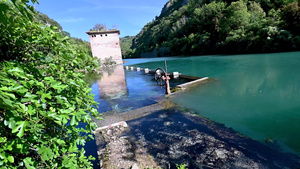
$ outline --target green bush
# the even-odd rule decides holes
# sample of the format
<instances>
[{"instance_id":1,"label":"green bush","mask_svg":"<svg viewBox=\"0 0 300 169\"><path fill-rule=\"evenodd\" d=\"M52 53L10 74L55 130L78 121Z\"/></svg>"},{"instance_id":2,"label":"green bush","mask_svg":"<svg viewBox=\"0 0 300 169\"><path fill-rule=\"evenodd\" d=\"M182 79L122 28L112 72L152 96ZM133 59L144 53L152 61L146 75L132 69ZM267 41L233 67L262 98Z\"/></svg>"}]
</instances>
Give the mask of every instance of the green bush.
<instances>
[{"instance_id":1,"label":"green bush","mask_svg":"<svg viewBox=\"0 0 300 169\"><path fill-rule=\"evenodd\" d=\"M93 137L92 132L97 126L92 121L92 117L98 116L98 111L92 106L96 106L96 102L91 94L91 90L83 80L83 74L74 71L85 69L90 70L95 68L99 63L82 51L74 50L68 42L68 37L64 37L61 33L55 31L56 27L49 27L33 21L32 18L34 15L31 7L27 5L27 0L17 1L0 1L1 10L0 37L0 87L0 168L91 168L92 164L89 160L94 159L91 157L86 157L84 149L78 149L77 145L84 145L87 140ZM81 123L86 125L83 127L77 127Z\"/></svg>"}]
</instances>

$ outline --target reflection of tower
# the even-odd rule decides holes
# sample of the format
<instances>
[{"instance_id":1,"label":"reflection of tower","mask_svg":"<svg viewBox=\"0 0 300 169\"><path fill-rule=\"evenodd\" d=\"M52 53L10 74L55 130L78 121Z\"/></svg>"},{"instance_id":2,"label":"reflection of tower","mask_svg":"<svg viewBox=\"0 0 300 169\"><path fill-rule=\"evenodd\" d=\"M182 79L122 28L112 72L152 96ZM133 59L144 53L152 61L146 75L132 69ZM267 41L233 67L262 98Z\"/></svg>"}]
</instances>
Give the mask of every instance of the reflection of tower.
<instances>
[{"instance_id":1,"label":"reflection of tower","mask_svg":"<svg viewBox=\"0 0 300 169\"><path fill-rule=\"evenodd\" d=\"M107 99L114 99L124 95L127 94L127 89L126 85L125 76L124 70L122 65L118 65L114 67L113 67L108 70L103 72L103 76L102 76L101 80L98 81L98 85L101 96Z\"/></svg>"},{"instance_id":2,"label":"reflection of tower","mask_svg":"<svg viewBox=\"0 0 300 169\"><path fill-rule=\"evenodd\" d=\"M112 57L113 61L114 61L118 64L122 64L122 57L119 38L120 31L118 30L109 30L107 31L93 31L85 32L89 35L92 52L93 57L97 57L101 59L102 62L104 62L105 58L107 58Z\"/></svg>"}]
</instances>

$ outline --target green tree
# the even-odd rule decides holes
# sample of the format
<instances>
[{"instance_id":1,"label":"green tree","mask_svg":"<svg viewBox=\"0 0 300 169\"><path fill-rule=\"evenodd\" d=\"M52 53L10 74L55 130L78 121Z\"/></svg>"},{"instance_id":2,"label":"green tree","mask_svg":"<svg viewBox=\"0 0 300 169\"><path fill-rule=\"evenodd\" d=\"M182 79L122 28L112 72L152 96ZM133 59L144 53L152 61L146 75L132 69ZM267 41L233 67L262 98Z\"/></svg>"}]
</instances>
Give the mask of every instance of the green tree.
<instances>
[{"instance_id":1,"label":"green tree","mask_svg":"<svg viewBox=\"0 0 300 169\"><path fill-rule=\"evenodd\" d=\"M283 13L282 17L285 22L285 25L289 31L290 30L293 34L300 36L300 2L295 2L284 6L282 10L283 12Z\"/></svg>"},{"instance_id":2,"label":"green tree","mask_svg":"<svg viewBox=\"0 0 300 169\"><path fill-rule=\"evenodd\" d=\"M252 3L250 0L249 4L248 8L249 8L250 17L250 21L249 21L250 23L256 25L254 26L258 26L262 24L263 24L263 22L266 16L266 14L262 8L261 8L260 4L257 3L252 1Z\"/></svg>"},{"instance_id":3,"label":"green tree","mask_svg":"<svg viewBox=\"0 0 300 169\"><path fill-rule=\"evenodd\" d=\"M250 16L252 16L248 12L247 4L244 1L240 0L241 1L233 2L228 6L224 15L225 15L222 19L221 23L223 27L222 26L222 31L225 32L229 32L233 30L241 29L248 25L250 21Z\"/></svg>"},{"instance_id":4,"label":"green tree","mask_svg":"<svg viewBox=\"0 0 300 169\"><path fill-rule=\"evenodd\" d=\"M215 32L219 30L220 19L223 17L223 14L226 7L226 4L223 2L211 2L213 3L206 4L203 6L201 12L197 9L195 10L195 14L199 13L200 22L202 22L201 25L203 25L204 28L202 29L209 31Z\"/></svg>"}]
</instances>

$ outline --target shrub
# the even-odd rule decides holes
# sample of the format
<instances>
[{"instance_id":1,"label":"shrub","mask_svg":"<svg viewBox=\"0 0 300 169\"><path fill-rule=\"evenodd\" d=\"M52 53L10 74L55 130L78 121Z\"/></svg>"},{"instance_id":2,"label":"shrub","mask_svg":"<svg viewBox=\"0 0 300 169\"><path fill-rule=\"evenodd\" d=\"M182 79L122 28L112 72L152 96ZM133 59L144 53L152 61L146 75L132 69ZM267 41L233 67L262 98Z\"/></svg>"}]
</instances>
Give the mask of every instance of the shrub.
<instances>
[{"instance_id":1,"label":"shrub","mask_svg":"<svg viewBox=\"0 0 300 169\"><path fill-rule=\"evenodd\" d=\"M92 164L88 161L93 157L86 157L84 149L78 149L77 145L84 145L89 138L93 138L92 131L96 128L96 124L92 122L92 117L99 115L94 107L96 104L92 95L90 94L91 90L83 80L83 75L74 70L85 69L90 70L95 68L99 63L84 52L73 50L71 45L67 42L67 38L60 33L53 31L57 28L41 25L33 21L31 15L30 7L27 5L26 0L20 1L7 1L1 2L2 14L5 13L5 17L0 17L6 21L0 23L0 50L1 48L0 78L0 166L6 166L3 168L17 168L21 167L32 168L90 168ZM84 127L77 127L80 123L84 124Z\"/></svg>"}]
</instances>

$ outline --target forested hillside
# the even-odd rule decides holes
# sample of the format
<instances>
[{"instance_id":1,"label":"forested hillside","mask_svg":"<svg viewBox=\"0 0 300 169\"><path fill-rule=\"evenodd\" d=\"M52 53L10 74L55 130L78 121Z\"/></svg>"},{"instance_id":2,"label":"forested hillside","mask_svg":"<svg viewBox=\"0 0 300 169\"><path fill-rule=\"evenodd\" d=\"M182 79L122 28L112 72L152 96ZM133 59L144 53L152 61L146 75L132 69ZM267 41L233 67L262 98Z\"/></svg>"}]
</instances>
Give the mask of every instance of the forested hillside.
<instances>
[{"instance_id":1,"label":"forested hillside","mask_svg":"<svg viewBox=\"0 0 300 169\"><path fill-rule=\"evenodd\" d=\"M273 1L259 0L248 1L246 0L235 1L227 0L170 0L164 7L159 17L157 17L151 22L144 26L140 33L134 38L132 46L135 57L139 57L143 53L155 51L159 52L162 47L169 47L168 55L194 55L205 54L228 53L247 53L276 52L298 50L300 49L300 0L277 0Z\"/></svg>"},{"instance_id":2,"label":"forested hillside","mask_svg":"<svg viewBox=\"0 0 300 169\"><path fill-rule=\"evenodd\" d=\"M64 31L62 27L58 22L54 20L49 18L47 15L42 13L38 11L36 11L36 15L34 17L35 20L40 23L44 25L53 26L57 28L57 32L61 32L66 38L66 36L70 37L68 40L71 45L76 46L75 48L80 50L83 51L91 56L92 56L90 45L90 43L79 38L71 37L70 33L66 31Z\"/></svg>"},{"instance_id":3,"label":"forested hillside","mask_svg":"<svg viewBox=\"0 0 300 169\"><path fill-rule=\"evenodd\" d=\"M135 36L126 36L121 38L120 39L120 45L122 53L122 57L125 58L131 58L131 57L133 50L131 49L132 41L134 37Z\"/></svg>"}]
</instances>

